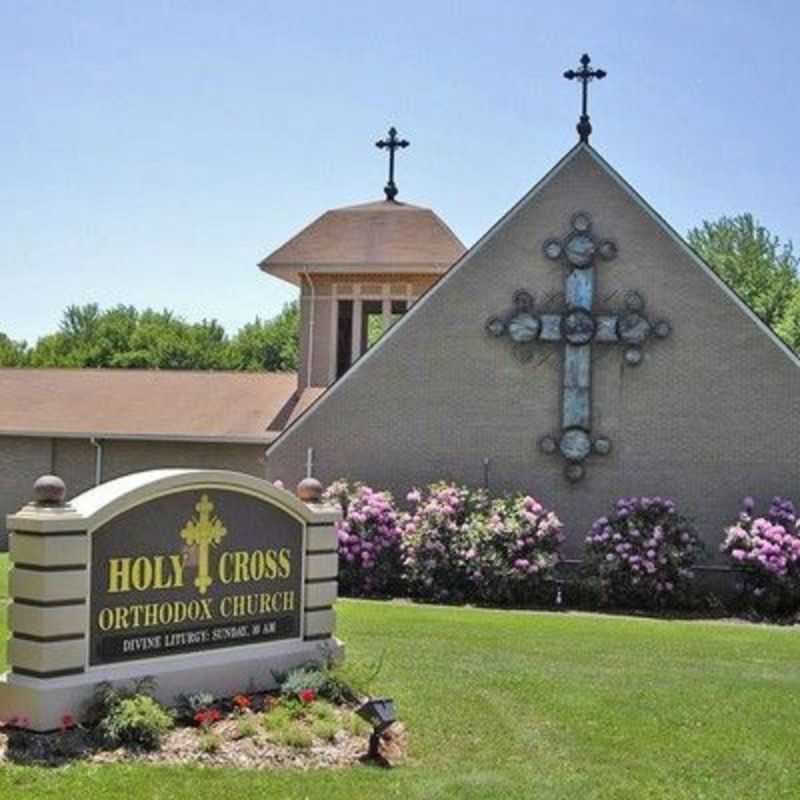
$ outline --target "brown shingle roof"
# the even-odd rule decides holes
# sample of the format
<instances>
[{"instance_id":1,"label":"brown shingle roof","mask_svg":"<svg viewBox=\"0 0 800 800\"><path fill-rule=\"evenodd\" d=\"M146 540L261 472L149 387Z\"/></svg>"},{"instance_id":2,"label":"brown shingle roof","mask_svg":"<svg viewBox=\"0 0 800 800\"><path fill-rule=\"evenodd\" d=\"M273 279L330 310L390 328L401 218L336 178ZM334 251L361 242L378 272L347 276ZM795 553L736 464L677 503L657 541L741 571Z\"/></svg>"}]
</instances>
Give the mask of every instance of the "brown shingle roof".
<instances>
[{"instance_id":1,"label":"brown shingle roof","mask_svg":"<svg viewBox=\"0 0 800 800\"><path fill-rule=\"evenodd\" d=\"M465 247L450 229L432 210L398 202L378 201L328 211L259 263L264 271L296 282L297 273L304 270L335 269L339 271L348 268L362 271L367 267L373 270L382 268L431 272L443 272L465 252Z\"/></svg>"},{"instance_id":2,"label":"brown shingle roof","mask_svg":"<svg viewBox=\"0 0 800 800\"><path fill-rule=\"evenodd\" d=\"M269 442L275 433L268 433L271 423L287 416L296 391L296 374L92 369L0 369L0 434L116 437Z\"/></svg>"}]
</instances>

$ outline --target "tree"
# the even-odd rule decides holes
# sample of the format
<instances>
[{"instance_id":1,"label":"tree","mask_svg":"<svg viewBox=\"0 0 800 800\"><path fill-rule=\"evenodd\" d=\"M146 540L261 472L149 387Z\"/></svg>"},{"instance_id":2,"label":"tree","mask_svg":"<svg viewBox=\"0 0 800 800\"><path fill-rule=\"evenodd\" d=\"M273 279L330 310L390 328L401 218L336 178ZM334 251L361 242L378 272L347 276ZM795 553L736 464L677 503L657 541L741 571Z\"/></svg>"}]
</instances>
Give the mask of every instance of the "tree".
<instances>
[{"instance_id":1,"label":"tree","mask_svg":"<svg viewBox=\"0 0 800 800\"><path fill-rule=\"evenodd\" d=\"M256 321L244 326L232 340L217 320L205 319L198 323L189 323L168 310L158 311L151 309L139 311L132 306L121 305L105 310L93 303L82 306L71 305L65 310L57 332L42 337L31 350L23 343L13 343L8 337L0 338L0 365L28 365L38 367L81 367L215 370L284 371L296 369L298 346L298 313L296 304L287 305L275 319Z\"/></svg>"},{"instance_id":2,"label":"tree","mask_svg":"<svg viewBox=\"0 0 800 800\"><path fill-rule=\"evenodd\" d=\"M786 325L785 318L800 289L798 270L800 259L794 254L791 242L783 242L755 220L750 213L730 217L724 216L714 222L704 221L701 227L690 230L688 234L689 243L725 282L729 284L766 323L785 337Z\"/></svg>"},{"instance_id":3,"label":"tree","mask_svg":"<svg viewBox=\"0 0 800 800\"><path fill-rule=\"evenodd\" d=\"M279 315L271 320L262 320L257 317L255 322L244 325L231 342L230 351L231 368L241 370L289 371L297 369L297 364L299 341L299 315L297 303L293 303L285 306Z\"/></svg>"},{"instance_id":4,"label":"tree","mask_svg":"<svg viewBox=\"0 0 800 800\"><path fill-rule=\"evenodd\" d=\"M795 291L785 310L783 317L777 328L778 335L792 348L800 354L800 286Z\"/></svg>"},{"instance_id":5,"label":"tree","mask_svg":"<svg viewBox=\"0 0 800 800\"><path fill-rule=\"evenodd\" d=\"M28 350L26 342L13 340L4 333L0 333L0 367L17 367L26 366L28 362Z\"/></svg>"}]
</instances>

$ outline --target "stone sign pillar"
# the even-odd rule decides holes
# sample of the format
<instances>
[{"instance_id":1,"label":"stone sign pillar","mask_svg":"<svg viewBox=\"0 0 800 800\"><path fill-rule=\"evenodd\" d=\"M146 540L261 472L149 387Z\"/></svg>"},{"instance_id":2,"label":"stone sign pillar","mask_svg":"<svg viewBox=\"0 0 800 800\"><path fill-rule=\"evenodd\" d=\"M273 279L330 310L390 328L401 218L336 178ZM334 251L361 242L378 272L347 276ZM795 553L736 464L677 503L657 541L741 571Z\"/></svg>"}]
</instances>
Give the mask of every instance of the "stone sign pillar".
<instances>
[{"instance_id":1,"label":"stone sign pillar","mask_svg":"<svg viewBox=\"0 0 800 800\"><path fill-rule=\"evenodd\" d=\"M341 512L321 504L322 486L312 478L302 481L295 496L253 476L217 470L162 469L129 475L94 488L66 503L64 484L54 475L36 481L33 502L7 518L10 540L8 672L0 679L0 718L21 720L33 731L58 729L65 714L79 719L99 683L155 678L157 699L171 705L181 693L206 691L221 697L275 686L275 674L297 665L343 655L342 645L334 637L338 563L335 528Z\"/></svg>"}]
</instances>

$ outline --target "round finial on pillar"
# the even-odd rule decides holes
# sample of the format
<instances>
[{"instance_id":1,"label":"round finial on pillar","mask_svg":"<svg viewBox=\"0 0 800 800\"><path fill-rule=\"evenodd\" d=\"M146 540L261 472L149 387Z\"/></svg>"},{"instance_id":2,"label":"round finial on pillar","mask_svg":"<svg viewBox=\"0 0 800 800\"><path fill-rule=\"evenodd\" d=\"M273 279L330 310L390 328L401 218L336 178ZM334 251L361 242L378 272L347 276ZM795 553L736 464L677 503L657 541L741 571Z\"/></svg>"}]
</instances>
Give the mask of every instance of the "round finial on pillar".
<instances>
[{"instance_id":1,"label":"round finial on pillar","mask_svg":"<svg viewBox=\"0 0 800 800\"><path fill-rule=\"evenodd\" d=\"M324 489L320 481L311 477L307 477L300 481L297 487L296 493L298 498L302 501L308 503L318 503L321 501Z\"/></svg>"},{"instance_id":2,"label":"round finial on pillar","mask_svg":"<svg viewBox=\"0 0 800 800\"><path fill-rule=\"evenodd\" d=\"M66 497L66 487L64 481L59 477L55 475L42 475L35 481L33 489L34 501L37 505L50 506L54 506L63 505Z\"/></svg>"}]
</instances>

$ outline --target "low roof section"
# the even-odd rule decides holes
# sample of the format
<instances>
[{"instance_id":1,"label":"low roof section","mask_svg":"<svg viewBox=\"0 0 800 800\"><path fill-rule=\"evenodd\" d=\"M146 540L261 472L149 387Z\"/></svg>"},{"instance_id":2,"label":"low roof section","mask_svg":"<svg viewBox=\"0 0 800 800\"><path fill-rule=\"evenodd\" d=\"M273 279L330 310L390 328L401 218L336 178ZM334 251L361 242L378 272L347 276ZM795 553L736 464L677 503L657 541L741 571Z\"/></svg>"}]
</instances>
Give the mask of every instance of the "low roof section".
<instances>
[{"instance_id":1,"label":"low roof section","mask_svg":"<svg viewBox=\"0 0 800 800\"><path fill-rule=\"evenodd\" d=\"M225 442L258 444L271 442L288 419L297 403L297 376L293 373L266 373L101 369L18 369L0 369L0 435Z\"/></svg>"}]
</instances>

